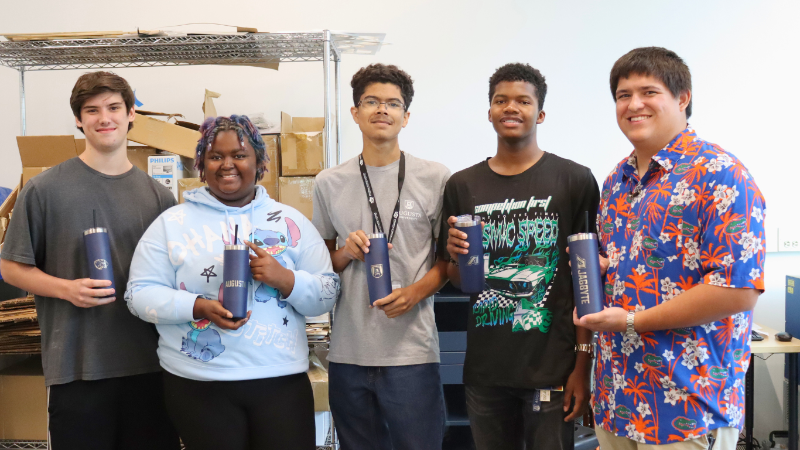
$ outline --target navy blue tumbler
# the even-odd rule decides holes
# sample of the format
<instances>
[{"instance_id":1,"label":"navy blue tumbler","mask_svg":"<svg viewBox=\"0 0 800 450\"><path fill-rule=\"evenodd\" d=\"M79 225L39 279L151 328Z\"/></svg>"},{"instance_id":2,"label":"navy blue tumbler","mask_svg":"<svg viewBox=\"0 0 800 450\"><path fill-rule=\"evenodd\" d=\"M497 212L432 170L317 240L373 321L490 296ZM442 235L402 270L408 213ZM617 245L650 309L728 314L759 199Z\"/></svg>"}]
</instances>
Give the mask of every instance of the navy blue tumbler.
<instances>
[{"instance_id":1,"label":"navy blue tumbler","mask_svg":"<svg viewBox=\"0 0 800 450\"><path fill-rule=\"evenodd\" d=\"M482 237L482 226L480 216L459 216L455 225L456 229L467 234L467 241L469 245L467 254L458 254L459 271L461 280L461 291L469 294L482 292L485 286L484 259Z\"/></svg>"},{"instance_id":2,"label":"navy blue tumbler","mask_svg":"<svg viewBox=\"0 0 800 450\"><path fill-rule=\"evenodd\" d=\"M599 261L598 241L596 233L577 233L567 237L569 250L574 291L574 299L578 317L602 311L604 302L604 293Z\"/></svg>"},{"instance_id":3,"label":"navy blue tumbler","mask_svg":"<svg viewBox=\"0 0 800 450\"><path fill-rule=\"evenodd\" d=\"M223 307L232 313L234 322L235 321L245 318L247 314L248 296L248 287L251 276L251 271L249 263L249 247L245 245L225 245L223 259L224 257L223 283L224 281L223 294Z\"/></svg>"},{"instance_id":4,"label":"navy blue tumbler","mask_svg":"<svg viewBox=\"0 0 800 450\"><path fill-rule=\"evenodd\" d=\"M369 252L364 254L365 265L367 273L367 277L369 296L371 305L377 300L381 299L391 294L392 290L391 276L388 249L388 241L383 233L366 234L370 243Z\"/></svg>"},{"instance_id":5,"label":"navy blue tumbler","mask_svg":"<svg viewBox=\"0 0 800 450\"><path fill-rule=\"evenodd\" d=\"M89 273L89 278L95 280L108 280L112 282L111 287L103 287L97 289L115 289L114 276L111 255L109 238L107 229L98 227L88 229L84 231L84 240Z\"/></svg>"}]
</instances>

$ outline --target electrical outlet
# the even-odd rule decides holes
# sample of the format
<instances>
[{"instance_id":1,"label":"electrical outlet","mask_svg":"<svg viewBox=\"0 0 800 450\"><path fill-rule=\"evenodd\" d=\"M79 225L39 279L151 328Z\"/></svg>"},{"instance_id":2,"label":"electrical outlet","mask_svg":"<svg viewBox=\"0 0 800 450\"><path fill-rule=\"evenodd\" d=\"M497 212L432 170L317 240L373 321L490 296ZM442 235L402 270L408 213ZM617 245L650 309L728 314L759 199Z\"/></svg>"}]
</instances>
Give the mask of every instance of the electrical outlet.
<instances>
[{"instance_id":1,"label":"electrical outlet","mask_svg":"<svg viewBox=\"0 0 800 450\"><path fill-rule=\"evenodd\" d=\"M793 228L778 228L778 251L783 252L800 252L800 231Z\"/></svg>"}]
</instances>

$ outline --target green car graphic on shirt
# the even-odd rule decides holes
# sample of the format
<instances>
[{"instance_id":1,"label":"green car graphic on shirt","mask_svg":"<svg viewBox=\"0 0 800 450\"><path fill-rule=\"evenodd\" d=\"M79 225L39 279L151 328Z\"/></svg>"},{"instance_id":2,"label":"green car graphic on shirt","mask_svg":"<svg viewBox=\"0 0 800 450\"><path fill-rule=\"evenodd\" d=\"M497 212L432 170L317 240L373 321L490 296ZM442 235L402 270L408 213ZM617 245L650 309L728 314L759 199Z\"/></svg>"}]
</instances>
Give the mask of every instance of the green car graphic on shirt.
<instances>
[{"instance_id":1,"label":"green car graphic on shirt","mask_svg":"<svg viewBox=\"0 0 800 450\"><path fill-rule=\"evenodd\" d=\"M489 272L486 278L487 285L492 289L501 292L506 298L525 299L533 297L535 302L541 298L554 273L555 261L548 263L548 258L544 256L529 256L513 263L502 264Z\"/></svg>"}]
</instances>

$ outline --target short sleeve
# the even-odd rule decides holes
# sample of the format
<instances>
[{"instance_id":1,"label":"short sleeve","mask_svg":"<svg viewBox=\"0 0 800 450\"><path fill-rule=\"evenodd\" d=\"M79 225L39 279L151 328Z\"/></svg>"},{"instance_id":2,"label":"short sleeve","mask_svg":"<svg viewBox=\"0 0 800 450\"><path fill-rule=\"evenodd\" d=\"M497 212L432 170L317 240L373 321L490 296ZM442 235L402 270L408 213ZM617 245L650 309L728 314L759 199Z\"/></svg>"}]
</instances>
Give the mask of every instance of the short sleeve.
<instances>
[{"instance_id":1,"label":"short sleeve","mask_svg":"<svg viewBox=\"0 0 800 450\"><path fill-rule=\"evenodd\" d=\"M16 201L0 258L29 265L36 265L37 260L41 260L44 253L44 214L34 182L28 182L21 191Z\"/></svg>"},{"instance_id":2,"label":"short sleeve","mask_svg":"<svg viewBox=\"0 0 800 450\"><path fill-rule=\"evenodd\" d=\"M726 154L721 154L717 159L724 162L709 184L709 192L703 204L704 228L701 232L701 240L698 246L699 258L704 275L702 283L730 287L764 289L765 233L764 219L765 211L765 200L760 190L745 167L737 160L733 160Z\"/></svg>"},{"instance_id":3,"label":"short sleeve","mask_svg":"<svg viewBox=\"0 0 800 450\"><path fill-rule=\"evenodd\" d=\"M433 238L438 239L441 234L442 218L448 216L443 216L444 191L448 180L450 177L450 171L443 168L441 180L437 194L437 203L435 211L435 215L432 228L433 232Z\"/></svg>"},{"instance_id":4,"label":"short sleeve","mask_svg":"<svg viewBox=\"0 0 800 450\"><path fill-rule=\"evenodd\" d=\"M313 208L312 223L319 233L323 240L336 239L337 233L332 223L329 212L329 208L324 191L324 180L319 180L314 184L313 201Z\"/></svg>"},{"instance_id":5,"label":"short sleeve","mask_svg":"<svg viewBox=\"0 0 800 450\"><path fill-rule=\"evenodd\" d=\"M440 230L438 238L437 257L448 262L451 258L447 251L447 241L449 234L449 226L447 219L455 214L458 209L458 197L454 179L450 178L445 185L443 196Z\"/></svg>"}]
</instances>

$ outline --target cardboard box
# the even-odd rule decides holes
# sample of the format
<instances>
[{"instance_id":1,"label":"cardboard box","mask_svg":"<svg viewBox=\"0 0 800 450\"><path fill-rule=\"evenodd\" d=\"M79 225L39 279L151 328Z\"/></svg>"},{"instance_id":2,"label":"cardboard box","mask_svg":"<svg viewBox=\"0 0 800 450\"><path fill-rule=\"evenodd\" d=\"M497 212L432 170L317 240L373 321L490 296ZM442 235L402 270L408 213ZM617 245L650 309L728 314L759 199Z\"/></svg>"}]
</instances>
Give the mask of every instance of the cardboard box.
<instances>
[{"instance_id":1,"label":"cardboard box","mask_svg":"<svg viewBox=\"0 0 800 450\"><path fill-rule=\"evenodd\" d=\"M24 186L30 178L41 173L50 168L78 155L76 141L73 136L18 136L17 140L23 169L22 173L21 186Z\"/></svg>"},{"instance_id":2,"label":"cardboard box","mask_svg":"<svg viewBox=\"0 0 800 450\"><path fill-rule=\"evenodd\" d=\"M314 177L279 177L279 201L293 207L302 213L311 221L313 212L313 199Z\"/></svg>"},{"instance_id":3,"label":"cardboard box","mask_svg":"<svg viewBox=\"0 0 800 450\"><path fill-rule=\"evenodd\" d=\"M128 132L128 140L193 159L195 155L195 150L201 135L198 131L162 120L145 115L140 111L135 114L134 127ZM170 118L178 115L155 113L148 113L155 115L164 115Z\"/></svg>"},{"instance_id":4,"label":"cardboard box","mask_svg":"<svg viewBox=\"0 0 800 450\"><path fill-rule=\"evenodd\" d=\"M168 188L173 194L177 200L179 199L178 192L178 181L183 178L184 172L184 166L182 160L178 155L162 154L163 155L148 156L148 168L147 173L158 182Z\"/></svg>"},{"instance_id":5,"label":"cardboard box","mask_svg":"<svg viewBox=\"0 0 800 450\"><path fill-rule=\"evenodd\" d=\"M288 114L282 111L281 118L281 139L280 143L281 161L281 176L314 176L324 169L324 153L323 140L324 118L293 118Z\"/></svg>"},{"instance_id":6,"label":"cardboard box","mask_svg":"<svg viewBox=\"0 0 800 450\"><path fill-rule=\"evenodd\" d=\"M40 357L32 357L6 368L0 372L0 440L15 440L20 441L47 440L47 395Z\"/></svg>"},{"instance_id":7,"label":"cardboard box","mask_svg":"<svg viewBox=\"0 0 800 450\"><path fill-rule=\"evenodd\" d=\"M267 170L264 174L264 176L258 183L265 187L270 197L277 200L279 197L279 181L281 165L280 161L279 144L279 135L274 134L270 135L262 135L262 139L265 141L266 153L270 160L267 164Z\"/></svg>"},{"instance_id":8,"label":"cardboard box","mask_svg":"<svg viewBox=\"0 0 800 450\"><path fill-rule=\"evenodd\" d=\"M309 369L307 373L312 386L312 390L314 398L314 411L330 411L328 388L328 373L324 368L318 358L312 354L309 358Z\"/></svg>"}]
</instances>

